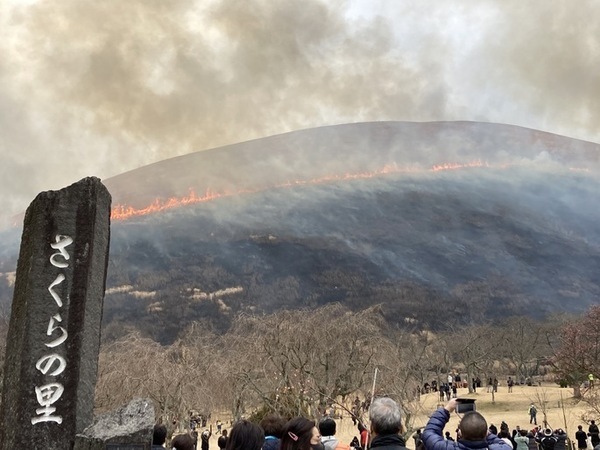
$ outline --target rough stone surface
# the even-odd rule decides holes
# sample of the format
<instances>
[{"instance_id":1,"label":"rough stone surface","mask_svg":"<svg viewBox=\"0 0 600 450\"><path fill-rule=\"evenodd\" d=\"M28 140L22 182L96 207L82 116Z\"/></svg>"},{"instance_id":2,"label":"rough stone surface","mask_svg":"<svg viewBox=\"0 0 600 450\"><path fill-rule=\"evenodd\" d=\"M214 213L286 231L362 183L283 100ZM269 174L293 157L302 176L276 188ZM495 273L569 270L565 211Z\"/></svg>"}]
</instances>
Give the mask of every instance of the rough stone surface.
<instances>
[{"instance_id":1,"label":"rough stone surface","mask_svg":"<svg viewBox=\"0 0 600 450\"><path fill-rule=\"evenodd\" d=\"M149 450L151 446L155 414L152 402L148 399L134 399L127 405L122 407L115 411L99 416L92 425L85 429L83 433L76 436L74 450L102 450L106 449L115 450Z\"/></svg>"},{"instance_id":2,"label":"rough stone surface","mask_svg":"<svg viewBox=\"0 0 600 450\"><path fill-rule=\"evenodd\" d=\"M99 179L93 177L84 179L62 190L40 193L30 205L25 216L8 334L2 404L0 415L0 450L21 448L52 450L72 449L76 433L83 431L93 420L94 391L96 382L102 312L110 235L110 212L111 196Z\"/></svg>"}]
</instances>

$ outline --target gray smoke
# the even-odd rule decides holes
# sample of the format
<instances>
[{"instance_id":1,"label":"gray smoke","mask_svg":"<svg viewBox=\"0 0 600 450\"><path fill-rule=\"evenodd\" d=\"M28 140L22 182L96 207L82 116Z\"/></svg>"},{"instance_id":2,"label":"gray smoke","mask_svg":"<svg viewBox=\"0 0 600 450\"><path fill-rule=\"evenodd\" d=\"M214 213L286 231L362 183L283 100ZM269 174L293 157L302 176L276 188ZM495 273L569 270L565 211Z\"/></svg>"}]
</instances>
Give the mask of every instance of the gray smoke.
<instances>
[{"instance_id":1,"label":"gray smoke","mask_svg":"<svg viewBox=\"0 0 600 450\"><path fill-rule=\"evenodd\" d=\"M330 1L212 0L132 0L124 1L58 0L53 2L9 0L0 5L0 187L0 223L20 211L42 190L61 188L85 176L94 175L104 178L173 156L299 129L338 123L385 120L476 120L512 123L596 141L600 98L598 73L600 5L590 0L529 2L515 0L447 1L423 0L388 2L381 0Z\"/></svg>"}]
</instances>

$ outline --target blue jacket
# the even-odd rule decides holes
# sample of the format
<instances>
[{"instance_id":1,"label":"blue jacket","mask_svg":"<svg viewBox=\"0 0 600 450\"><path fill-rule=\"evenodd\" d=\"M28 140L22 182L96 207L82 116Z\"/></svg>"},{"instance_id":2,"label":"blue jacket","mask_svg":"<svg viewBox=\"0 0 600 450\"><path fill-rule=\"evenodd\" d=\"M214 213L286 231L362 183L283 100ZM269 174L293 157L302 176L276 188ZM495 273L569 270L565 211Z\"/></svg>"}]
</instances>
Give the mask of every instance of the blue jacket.
<instances>
[{"instance_id":1,"label":"blue jacket","mask_svg":"<svg viewBox=\"0 0 600 450\"><path fill-rule=\"evenodd\" d=\"M477 441L468 441L464 440L452 441L445 440L443 436L443 430L450 417L450 413L444 408L440 408L431 415L429 420L422 433L422 439L427 450L482 450L488 448L491 450L512 450L512 446L507 445L507 443L493 434L489 434L485 440Z\"/></svg>"}]
</instances>

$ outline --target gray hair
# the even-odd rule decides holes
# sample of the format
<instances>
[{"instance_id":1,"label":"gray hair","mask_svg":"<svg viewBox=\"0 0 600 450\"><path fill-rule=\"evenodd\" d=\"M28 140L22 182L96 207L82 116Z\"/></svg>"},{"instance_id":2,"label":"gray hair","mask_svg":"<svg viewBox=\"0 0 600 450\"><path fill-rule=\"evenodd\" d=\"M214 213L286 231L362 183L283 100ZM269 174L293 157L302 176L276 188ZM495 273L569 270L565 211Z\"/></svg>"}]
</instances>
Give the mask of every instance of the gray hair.
<instances>
[{"instance_id":1,"label":"gray hair","mask_svg":"<svg viewBox=\"0 0 600 450\"><path fill-rule=\"evenodd\" d=\"M401 413L398 404L390 398L386 397L379 397L372 402L369 409L369 416L371 424L371 428L373 432L379 435L383 435L398 434L402 428L401 421Z\"/></svg>"}]
</instances>

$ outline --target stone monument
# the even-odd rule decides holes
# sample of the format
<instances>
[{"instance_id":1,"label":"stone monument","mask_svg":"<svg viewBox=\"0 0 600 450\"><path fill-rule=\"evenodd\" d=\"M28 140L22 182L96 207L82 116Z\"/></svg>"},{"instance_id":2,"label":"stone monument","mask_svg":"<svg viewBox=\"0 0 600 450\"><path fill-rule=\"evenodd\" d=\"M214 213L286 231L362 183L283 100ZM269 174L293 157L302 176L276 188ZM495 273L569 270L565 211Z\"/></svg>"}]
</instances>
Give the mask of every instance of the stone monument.
<instances>
[{"instance_id":1,"label":"stone monument","mask_svg":"<svg viewBox=\"0 0 600 450\"><path fill-rule=\"evenodd\" d=\"M26 211L18 263L7 343L4 382L0 415L0 450L25 449L66 450L73 448L76 434L81 432L92 423L103 305L110 234L110 218L111 196L99 179L90 176L62 190L40 193Z\"/></svg>"}]
</instances>

